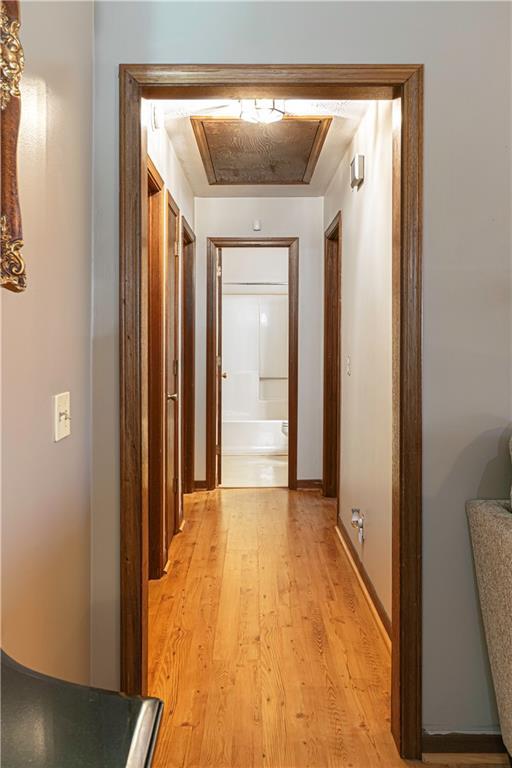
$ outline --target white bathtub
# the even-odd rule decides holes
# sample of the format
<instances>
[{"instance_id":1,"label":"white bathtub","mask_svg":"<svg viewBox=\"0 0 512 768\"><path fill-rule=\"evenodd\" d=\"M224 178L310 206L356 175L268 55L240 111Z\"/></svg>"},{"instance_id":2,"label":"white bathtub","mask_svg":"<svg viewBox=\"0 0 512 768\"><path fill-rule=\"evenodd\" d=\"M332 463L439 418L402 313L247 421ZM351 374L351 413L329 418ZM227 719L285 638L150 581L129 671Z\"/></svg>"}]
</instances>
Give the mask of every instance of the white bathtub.
<instances>
[{"instance_id":1,"label":"white bathtub","mask_svg":"<svg viewBox=\"0 0 512 768\"><path fill-rule=\"evenodd\" d=\"M257 454L288 455L288 439L283 420L230 420L222 423L222 453L226 455L246 455Z\"/></svg>"}]
</instances>

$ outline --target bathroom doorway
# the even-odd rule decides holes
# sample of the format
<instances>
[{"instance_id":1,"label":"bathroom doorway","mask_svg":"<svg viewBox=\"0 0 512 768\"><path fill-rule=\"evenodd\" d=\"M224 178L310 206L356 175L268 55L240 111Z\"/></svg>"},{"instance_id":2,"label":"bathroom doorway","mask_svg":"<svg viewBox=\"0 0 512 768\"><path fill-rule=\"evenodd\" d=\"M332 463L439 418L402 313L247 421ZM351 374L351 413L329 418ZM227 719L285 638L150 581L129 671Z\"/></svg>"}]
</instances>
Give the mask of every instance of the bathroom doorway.
<instances>
[{"instance_id":1,"label":"bathroom doorway","mask_svg":"<svg viewBox=\"0 0 512 768\"><path fill-rule=\"evenodd\" d=\"M207 435L207 487L296 487L297 461L298 251L297 238L250 240L209 238L208 247Z\"/></svg>"},{"instance_id":2,"label":"bathroom doorway","mask_svg":"<svg viewBox=\"0 0 512 768\"><path fill-rule=\"evenodd\" d=\"M288 252L286 248L247 249L227 248L222 251L221 283L222 297L222 399L221 486L226 487L286 487L288 482Z\"/></svg>"}]
</instances>

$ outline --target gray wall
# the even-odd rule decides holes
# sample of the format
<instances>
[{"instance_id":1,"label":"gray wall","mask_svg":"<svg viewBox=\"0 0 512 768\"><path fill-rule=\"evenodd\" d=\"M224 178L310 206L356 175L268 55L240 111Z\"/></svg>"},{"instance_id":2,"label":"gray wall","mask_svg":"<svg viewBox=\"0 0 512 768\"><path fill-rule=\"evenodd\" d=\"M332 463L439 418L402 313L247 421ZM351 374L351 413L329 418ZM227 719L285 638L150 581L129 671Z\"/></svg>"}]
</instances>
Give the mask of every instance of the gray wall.
<instances>
[{"instance_id":1,"label":"gray wall","mask_svg":"<svg viewBox=\"0 0 512 768\"><path fill-rule=\"evenodd\" d=\"M95 205L94 340L92 662L95 681L109 685L117 682L119 585L118 408L118 214L118 168L117 87L119 62L366 62L384 63L421 62L426 65L425 97L424 452L424 725L435 730L491 730L497 723L480 623L464 507L465 499L477 496L505 496L510 478L505 446L510 420L510 163L510 7L504 3L367 3L196 3L103 2L96 4L95 149Z\"/></svg>"},{"instance_id":2,"label":"gray wall","mask_svg":"<svg viewBox=\"0 0 512 768\"><path fill-rule=\"evenodd\" d=\"M22 39L26 57L19 152L19 175L29 287L21 296L2 291L2 647L17 660L44 672L81 682L89 681L90 641L90 357L91 226L93 13L91 3L22 3ZM71 392L72 435L57 444L53 442L52 395L67 390Z\"/></svg>"}]
</instances>

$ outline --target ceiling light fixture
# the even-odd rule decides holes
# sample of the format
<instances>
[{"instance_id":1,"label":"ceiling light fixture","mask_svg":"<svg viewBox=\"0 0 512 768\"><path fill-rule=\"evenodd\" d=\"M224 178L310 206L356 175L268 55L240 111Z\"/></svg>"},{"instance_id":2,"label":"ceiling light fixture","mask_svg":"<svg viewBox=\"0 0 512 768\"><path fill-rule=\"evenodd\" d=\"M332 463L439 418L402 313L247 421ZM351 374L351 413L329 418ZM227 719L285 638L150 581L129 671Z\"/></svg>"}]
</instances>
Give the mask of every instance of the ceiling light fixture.
<instances>
[{"instance_id":1,"label":"ceiling light fixture","mask_svg":"<svg viewBox=\"0 0 512 768\"><path fill-rule=\"evenodd\" d=\"M284 100L266 99L246 99L240 101L241 109L240 116L242 120L253 123L257 123L270 124L282 120L285 114L285 105Z\"/></svg>"}]
</instances>

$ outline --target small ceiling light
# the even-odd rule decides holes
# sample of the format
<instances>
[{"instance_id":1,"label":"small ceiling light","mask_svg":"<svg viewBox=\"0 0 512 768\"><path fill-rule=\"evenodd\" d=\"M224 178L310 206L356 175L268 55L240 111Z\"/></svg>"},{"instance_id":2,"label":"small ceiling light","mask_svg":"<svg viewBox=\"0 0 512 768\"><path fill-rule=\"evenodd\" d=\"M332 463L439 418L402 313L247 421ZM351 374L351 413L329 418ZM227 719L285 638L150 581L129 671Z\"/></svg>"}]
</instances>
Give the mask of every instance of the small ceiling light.
<instances>
[{"instance_id":1,"label":"small ceiling light","mask_svg":"<svg viewBox=\"0 0 512 768\"><path fill-rule=\"evenodd\" d=\"M266 99L253 99L249 100L241 100L241 110L240 115L241 119L248 122L268 124L282 120L285 114L285 109L284 100Z\"/></svg>"}]
</instances>

